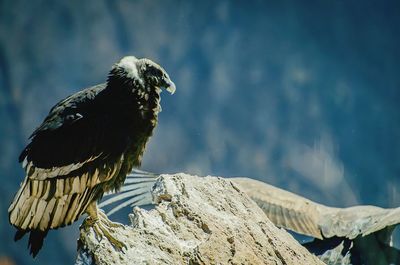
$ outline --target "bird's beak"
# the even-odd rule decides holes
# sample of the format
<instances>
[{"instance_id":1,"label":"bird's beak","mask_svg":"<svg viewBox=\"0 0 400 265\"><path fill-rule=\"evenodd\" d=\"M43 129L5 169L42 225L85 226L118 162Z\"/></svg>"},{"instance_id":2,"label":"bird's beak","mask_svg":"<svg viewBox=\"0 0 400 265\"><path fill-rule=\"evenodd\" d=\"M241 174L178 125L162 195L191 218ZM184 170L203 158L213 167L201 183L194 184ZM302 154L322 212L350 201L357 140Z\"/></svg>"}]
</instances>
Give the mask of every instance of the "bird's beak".
<instances>
[{"instance_id":1,"label":"bird's beak","mask_svg":"<svg viewBox=\"0 0 400 265\"><path fill-rule=\"evenodd\" d=\"M176 89L176 87L174 83L174 81L173 83L170 79L168 83L167 81L166 91L167 90L171 95L175 93Z\"/></svg>"},{"instance_id":2,"label":"bird's beak","mask_svg":"<svg viewBox=\"0 0 400 265\"><path fill-rule=\"evenodd\" d=\"M172 82L168 74L166 72L163 79L162 78L163 83L162 87L163 86L171 95L175 93L176 89L176 87L174 83L175 82Z\"/></svg>"}]
</instances>

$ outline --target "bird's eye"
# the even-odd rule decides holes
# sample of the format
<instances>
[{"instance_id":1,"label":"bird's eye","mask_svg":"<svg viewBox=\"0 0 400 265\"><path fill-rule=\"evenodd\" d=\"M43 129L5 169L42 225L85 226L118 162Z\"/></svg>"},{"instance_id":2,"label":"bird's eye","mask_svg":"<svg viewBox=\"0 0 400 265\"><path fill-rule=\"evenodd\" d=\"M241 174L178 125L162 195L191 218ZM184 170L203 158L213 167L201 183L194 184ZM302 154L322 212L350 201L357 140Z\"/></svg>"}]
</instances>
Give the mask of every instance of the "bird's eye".
<instances>
[{"instance_id":1,"label":"bird's eye","mask_svg":"<svg viewBox=\"0 0 400 265\"><path fill-rule=\"evenodd\" d=\"M148 68L147 73L149 76L162 77L163 75L162 71L160 69L150 66L147 68L147 70Z\"/></svg>"}]
</instances>

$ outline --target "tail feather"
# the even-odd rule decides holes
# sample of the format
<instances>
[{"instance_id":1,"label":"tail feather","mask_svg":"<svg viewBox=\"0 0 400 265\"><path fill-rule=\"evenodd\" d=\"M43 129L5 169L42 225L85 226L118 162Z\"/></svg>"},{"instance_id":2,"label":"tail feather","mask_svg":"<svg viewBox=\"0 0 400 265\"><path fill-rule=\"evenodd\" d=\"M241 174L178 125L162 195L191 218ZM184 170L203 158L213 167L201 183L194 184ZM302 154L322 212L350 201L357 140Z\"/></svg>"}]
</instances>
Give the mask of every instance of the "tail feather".
<instances>
[{"instance_id":1,"label":"tail feather","mask_svg":"<svg viewBox=\"0 0 400 265\"><path fill-rule=\"evenodd\" d=\"M31 230L26 230L18 229L15 234L14 239L14 241L18 241L28 233L29 233L28 246L29 251L30 249L30 253L33 257L37 257L36 256L40 250L42 248L45 237L46 237L49 230L42 231L37 229Z\"/></svg>"},{"instance_id":2,"label":"tail feather","mask_svg":"<svg viewBox=\"0 0 400 265\"><path fill-rule=\"evenodd\" d=\"M28 231L24 230L19 230L19 228L15 234L14 239L14 241L17 241L21 239Z\"/></svg>"},{"instance_id":3,"label":"tail feather","mask_svg":"<svg viewBox=\"0 0 400 265\"><path fill-rule=\"evenodd\" d=\"M28 244L28 248L30 249L30 253L33 257L37 257L36 256L42 247L43 246L44 238L47 236L48 230L43 231L34 229L36 230L32 230L31 229Z\"/></svg>"}]
</instances>

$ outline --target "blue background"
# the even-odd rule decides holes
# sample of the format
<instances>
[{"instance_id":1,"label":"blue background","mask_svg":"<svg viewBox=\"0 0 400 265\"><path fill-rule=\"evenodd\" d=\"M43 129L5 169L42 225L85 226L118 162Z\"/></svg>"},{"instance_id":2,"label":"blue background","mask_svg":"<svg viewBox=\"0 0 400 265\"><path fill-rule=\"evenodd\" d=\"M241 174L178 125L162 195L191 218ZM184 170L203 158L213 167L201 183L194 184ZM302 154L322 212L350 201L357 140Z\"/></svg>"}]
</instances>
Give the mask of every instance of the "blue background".
<instances>
[{"instance_id":1,"label":"blue background","mask_svg":"<svg viewBox=\"0 0 400 265\"><path fill-rule=\"evenodd\" d=\"M386 207L398 207L400 200L400 106L400 1L294 1L289 0L275 1L116 1L112 0L82 1L39 1L1 0L0 5L0 179L0 256L6 256L18 264L72 264L75 258L79 222L72 226L51 232L42 251L34 262L28 255L26 240L13 243L13 229L8 225L7 208L25 173L16 160L31 133L57 101L83 88L105 81L112 64L125 55L150 58L163 66L177 85L177 92L173 97L163 92L159 124L144 156L143 169L163 173L184 172L201 175L246 176L262 180L331 206L343 207L358 204L370 204Z\"/></svg>"}]
</instances>

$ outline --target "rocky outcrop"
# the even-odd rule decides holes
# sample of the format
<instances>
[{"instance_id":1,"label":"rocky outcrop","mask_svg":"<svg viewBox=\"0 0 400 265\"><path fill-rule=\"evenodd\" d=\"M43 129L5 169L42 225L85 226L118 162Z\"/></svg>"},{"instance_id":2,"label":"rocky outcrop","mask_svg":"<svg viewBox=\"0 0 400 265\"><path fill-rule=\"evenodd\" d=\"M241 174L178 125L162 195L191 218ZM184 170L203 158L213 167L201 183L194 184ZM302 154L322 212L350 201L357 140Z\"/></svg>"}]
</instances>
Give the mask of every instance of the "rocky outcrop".
<instances>
[{"instance_id":1,"label":"rocky outcrop","mask_svg":"<svg viewBox=\"0 0 400 265\"><path fill-rule=\"evenodd\" d=\"M125 243L127 248L122 251L115 250L107 239L98 238L93 230L81 230L80 248L78 256L77 264L224 264L324 264L301 246L290 234L274 226L259 207L234 183L229 180L215 177L199 177L182 174L162 175L157 181L152 190L153 199L156 204L155 209L147 210L136 207L130 217L132 226L110 228L110 233L117 239Z\"/></svg>"}]
</instances>

